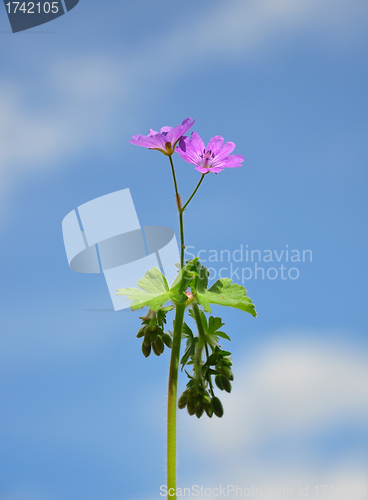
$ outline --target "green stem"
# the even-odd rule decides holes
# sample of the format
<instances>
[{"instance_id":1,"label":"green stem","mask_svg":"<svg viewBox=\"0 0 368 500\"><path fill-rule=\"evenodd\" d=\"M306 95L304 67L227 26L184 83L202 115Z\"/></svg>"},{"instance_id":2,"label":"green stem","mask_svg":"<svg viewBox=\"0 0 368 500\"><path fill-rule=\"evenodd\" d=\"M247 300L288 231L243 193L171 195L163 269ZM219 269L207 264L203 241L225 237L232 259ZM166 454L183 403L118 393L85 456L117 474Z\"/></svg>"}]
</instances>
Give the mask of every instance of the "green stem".
<instances>
[{"instance_id":1,"label":"green stem","mask_svg":"<svg viewBox=\"0 0 368 500\"><path fill-rule=\"evenodd\" d=\"M171 166L172 172L174 183L176 196L178 197L179 196L177 184L175 172L174 165L172 160L172 156L169 156L169 158Z\"/></svg>"},{"instance_id":2,"label":"green stem","mask_svg":"<svg viewBox=\"0 0 368 500\"><path fill-rule=\"evenodd\" d=\"M205 333L203 327L200 315L200 311L197 302L194 301L191 305L192 309L194 313L195 319L197 326L199 337L199 343L204 346L206 353L207 359L209 356L209 354L207 342L205 337ZM210 377L209 380L210 389L212 396L214 396L212 382Z\"/></svg>"},{"instance_id":3,"label":"green stem","mask_svg":"<svg viewBox=\"0 0 368 500\"><path fill-rule=\"evenodd\" d=\"M177 396L177 387L178 371L182 330L185 308L185 304L177 304L176 309L171 357L169 376L168 397L167 430L167 485L168 497L176 500L176 418ZM170 490L174 494L170 495Z\"/></svg>"},{"instance_id":4,"label":"green stem","mask_svg":"<svg viewBox=\"0 0 368 500\"><path fill-rule=\"evenodd\" d=\"M187 206L194 196L199 188L205 176L209 172L206 172L206 174L202 174L201 178L192 194L185 204L184 205L181 210L184 211Z\"/></svg>"},{"instance_id":5,"label":"green stem","mask_svg":"<svg viewBox=\"0 0 368 500\"><path fill-rule=\"evenodd\" d=\"M177 387L178 371L182 333L182 327L184 318L185 304L177 304L174 325L173 342L172 347L169 376L168 393L167 433L167 485L168 497L176 500L176 418L177 396ZM181 205L181 199L179 194L173 161L171 155L169 157L175 189L176 201L179 214L181 249L180 263L182 269L184 266L184 252L185 248L184 241L184 231L183 214L184 210L195 194L203 180L205 174L203 174L199 182L191 196L183 207ZM207 348L205 340L204 333L202 328L204 342ZM199 310L197 305L198 316Z\"/></svg>"},{"instance_id":6,"label":"green stem","mask_svg":"<svg viewBox=\"0 0 368 500\"><path fill-rule=\"evenodd\" d=\"M181 268L184 267L184 252L185 248L184 241L184 233L183 214L183 210L181 206L181 199L179 194L178 189L176 178L174 165L171 156L169 156L170 164L171 166L174 183L175 189L176 201L179 214L180 231L181 245L180 260Z\"/></svg>"}]
</instances>

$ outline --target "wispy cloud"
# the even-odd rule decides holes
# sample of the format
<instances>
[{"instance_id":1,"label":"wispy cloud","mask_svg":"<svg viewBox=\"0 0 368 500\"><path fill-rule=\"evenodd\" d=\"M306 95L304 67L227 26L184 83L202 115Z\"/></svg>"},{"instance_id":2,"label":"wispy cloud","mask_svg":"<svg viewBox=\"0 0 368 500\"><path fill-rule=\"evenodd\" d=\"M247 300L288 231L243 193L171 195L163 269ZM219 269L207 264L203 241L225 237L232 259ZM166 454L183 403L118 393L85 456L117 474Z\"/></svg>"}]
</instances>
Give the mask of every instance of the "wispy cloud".
<instances>
[{"instance_id":1,"label":"wispy cloud","mask_svg":"<svg viewBox=\"0 0 368 500\"><path fill-rule=\"evenodd\" d=\"M329 444L328 457L325 450L320 454L324 435L335 429L334 439L344 442L344 433L347 427L367 429L366 417L368 410L368 353L353 347L319 340L318 332L304 332L303 341L295 341L290 331L277 340L266 346L261 344L251 356L238 357L236 364L246 367L240 372L235 370L234 390L228 397L221 395L225 410L223 419L194 418L180 412L181 441L179 447L203 466L193 468L180 478L180 487L189 487L196 484L211 488L230 485L229 496L235 496L232 486L236 485L241 489L254 487L263 490L260 495L252 494L267 500L274 498L300 497L299 487L308 488L308 498L318 498L316 485L333 485L328 494L330 499L338 494L347 499L362 497L368 479L366 457L362 447L347 446L346 450L335 455ZM217 493L211 495L209 489L206 498L215 499Z\"/></svg>"},{"instance_id":2,"label":"wispy cloud","mask_svg":"<svg viewBox=\"0 0 368 500\"><path fill-rule=\"evenodd\" d=\"M349 350L321 341L304 341L300 343L290 340L272 345L265 349L261 349L249 360L239 363L248 367L236 375L233 391L229 397L224 397L225 414L223 419L213 419L210 423L204 419L193 423L188 419L184 420L191 433L197 433L208 447L214 446L235 451L247 446L282 436L297 436L312 429L319 429L344 421L354 421L364 424L368 408L368 353ZM217 436L215 445L212 438L214 432Z\"/></svg>"},{"instance_id":3,"label":"wispy cloud","mask_svg":"<svg viewBox=\"0 0 368 500\"><path fill-rule=\"evenodd\" d=\"M19 83L15 84L0 82L0 184L2 191L10 186L11 182L30 171L48 170L64 159L88 146L100 145L109 135L116 99L121 99L125 97L120 70L108 61L94 57L88 57L78 61L74 60L58 64L49 70L41 86L41 91L48 95L46 101L38 106L34 106L29 88Z\"/></svg>"},{"instance_id":4,"label":"wispy cloud","mask_svg":"<svg viewBox=\"0 0 368 500\"><path fill-rule=\"evenodd\" d=\"M35 88L16 77L9 76L0 80L0 145L1 149L0 168L0 186L3 191L10 188L19 175L51 168L61 164L72 154L77 154L91 147L101 150L108 147L108 138L117 137L117 125L121 134L124 124L138 119L132 114L143 106L151 105L151 93L142 91L147 87L147 76L152 90L161 88L184 74L192 71L194 76L211 65L215 76L222 62L233 57L254 56L270 47L274 50L275 46L285 47L285 40L289 46L302 33L307 34L313 46L316 32L331 35L333 40L347 40L356 34L368 13L362 6L353 6L346 0L321 2L316 0L260 0L254 1L230 0L209 11L199 10L197 16L184 16L182 21L175 20L174 26L135 53L113 56L109 54L95 56L87 50L85 56L70 54L66 57L64 48L63 54L53 66L45 62L41 77L37 82L37 94L46 96L43 104L32 98ZM118 122L117 109L122 116Z\"/></svg>"}]
</instances>

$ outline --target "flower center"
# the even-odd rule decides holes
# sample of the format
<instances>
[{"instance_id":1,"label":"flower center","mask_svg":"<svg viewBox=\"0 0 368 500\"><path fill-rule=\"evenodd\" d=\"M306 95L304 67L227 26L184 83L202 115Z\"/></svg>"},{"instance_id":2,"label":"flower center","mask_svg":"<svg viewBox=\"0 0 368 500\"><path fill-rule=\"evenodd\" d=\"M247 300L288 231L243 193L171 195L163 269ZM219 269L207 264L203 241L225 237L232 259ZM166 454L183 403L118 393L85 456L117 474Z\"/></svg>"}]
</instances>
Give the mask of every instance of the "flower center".
<instances>
[{"instance_id":1,"label":"flower center","mask_svg":"<svg viewBox=\"0 0 368 500\"><path fill-rule=\"evenodd\" d=\"M199 154L199 156L202 160L202 165L200 166L207 168L211 168L212 164L212 160L215 158L215 154L210 150L207 151L204 149L202 154Z\"/></svg>"}]
</instances>

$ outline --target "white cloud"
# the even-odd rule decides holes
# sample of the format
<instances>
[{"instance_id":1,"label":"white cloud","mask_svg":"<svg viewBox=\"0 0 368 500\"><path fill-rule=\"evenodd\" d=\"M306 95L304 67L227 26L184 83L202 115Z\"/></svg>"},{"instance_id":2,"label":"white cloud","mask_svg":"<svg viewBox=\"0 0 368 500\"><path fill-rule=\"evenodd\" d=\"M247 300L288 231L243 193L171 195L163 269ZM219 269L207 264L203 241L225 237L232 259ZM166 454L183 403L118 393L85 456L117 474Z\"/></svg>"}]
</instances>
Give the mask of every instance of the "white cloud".
<instances>
[{"instance_id":1,"label":"white cloud","mask_svg":"<svg viewBox=\"0 0 368 500\"><path fill-rule=\"evenodd\" d=\"M243 490L253 486L262 490L260 495L246 493L251 497L267 500L291 497L289 488L293 490L293 497L304 498L299 493L299 486L309 489L306 498L321 498L322 486L317 494L316 485L328 485L330 489L325 495L325 499L340 498L346 500L364 498L368 480L366 456L362 449L348 446L345 452L334 455L334 444L328 452L319 450L320 438L336 425L367 427L366 417L368 413L368 354L364 349L320 340L315 332L304 332L303 341L296 341L291 331L280 340L267 345L261 345L252 353L237 359L233 393L220 399L224 402L225 414L222 419L194 418L181 411L179 419L179 433L182 438L179 443L179 486L190 487L195 484L210 488L205 496L211 500L216 498L216 494L209 494L212 488L230 485L229 497L236 497L230 486L237 486ZM196 459L197 467L184 470L191 457ZM343 431L336 433L335 439L344 441ZM240 371L236 369L241 364L245 367Z\"/></svg>"},{"instance_id":2,"label":"white cloud","mask_svg":"<svg viewBox=\"0 0 368 500\"><path fill-rule=\"evenodd\" d=\"M247 367L241 371L235 366L236 377L231 395L222 397L224 402L225 414L222 419L201 419L197 422L190 418L183 419L183 424L209 447L218 446L229 451L234 451L279 437L299 437L312 429L322 429L342 422L351 421L365 423L368 412L368 353L363 350L359 352L313 339L313 341L294 342L290 340L274 344L265 349L259 349L250 360L245 358L243 365ZM216 433L216 442L211 438Z\"/></svg>"},{"instance_id":3,"label":"white cloud","mask_svg":"<svg viewBox=\"0 0 368 500\"><path fill-rule=\"evenodd\" d=\"M121 54L118 58L102 55L73 56L64 60L62 55L53 66L48 64L41 72L42 80L37 82L37 88L22 81L3 78L0 82L0 184L2 191L9 189L19 176L29 171L35 172L52 168L65 162L73 154L78 154L87 148L106 149L111 139L122 135L124 124L137 122L137 108L150 104L152 92L170 83L184 73L190 72L198 76L202 70L208 70L207 62L212 61L214 76L221 62L234 56L257 55L260 49L273 48L281 41L288 40L288 44L303 32L309 37L311 44L315 43L315 30L334 42L347 40L356 34L367 16L367 10L346 0L335 1L303 0L230 0L210 10L198 10L198 16L184 17L182 21L175 20L175 26L131 55ZM43 107L33 97L35 93L47 96ZM151 93L144 91L149 75ZM162 98L162 91L155 100Z\"/></svg>"},{"instance_id":4,"label":"white cloud","mask_svg":"<svg viewBox=\"0 0 368 500\"><path fill-rule=\"evenodd\" d=\"M41 91L48 95L47 103L36 107L32 104L28 90L20 84L16 85L0 82L0 148L2 153L0 160L0 189L5 190L9 183L30 170L35 171L53 168L56 163L65 159L89 145L101 146L109 136L115 100L125 97L120 70L113 63L94 57L77 61L63 62L50 69Z\"/></svg>"}]
</instances>

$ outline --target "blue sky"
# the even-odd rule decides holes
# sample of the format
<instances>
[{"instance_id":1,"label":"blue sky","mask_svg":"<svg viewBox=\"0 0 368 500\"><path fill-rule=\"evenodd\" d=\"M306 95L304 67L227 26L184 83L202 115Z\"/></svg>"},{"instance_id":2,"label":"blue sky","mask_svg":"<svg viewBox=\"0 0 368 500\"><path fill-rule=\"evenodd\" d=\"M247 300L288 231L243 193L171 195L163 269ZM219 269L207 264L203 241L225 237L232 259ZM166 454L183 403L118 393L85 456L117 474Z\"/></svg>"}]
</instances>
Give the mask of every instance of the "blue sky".
<instances>
[{"instance_id":1,"label":"blue sky","mask_svg":"<svg viewBox=\"0 0 368 500\"><path fill-rule=\"evenodd\" d=\"M12 35L5 11L0 12L1 62L0 85L0 217L2 272L0 375L0 463L0 500L108 500L161 498L158 489L165 481L165 410L169 357L143 359L136 335L139 313L88 310L112 308L103 276L76 274L68 268L61 232L61 221L68 212L89 200L120 189L130 188L141 225L164 225L179 231L168 161L163 155L128 144L131 135L179 123L187 116L197 119L194 128L206 142L216 134L236 143L235 153L246 156L243 167L208 176L185 214L186 242L197 251L249 249L269 250L312 250L312 262L296 263L299 279L250 279L244 283L258 310L257 320L239 311L213 310L224 319L231 341L235 377L233 394L224 398L225 418L195 420L182 411L179 416L179 486L253 485L262 488L264 499L274 498L267 488L309 486L309 497L315 498L315 484L343 485L345 498L361 498L353 490L367 483L368 356L366 299L367 63L368 4L361 0L248 0L167 2L127 2L82 0L72 11L49 24ZM176 164L180 193L187 199L200 174L178 157ZM216 271L230 263L212 263ZM264 269L281 264L262 262Z\"/></svg>"}]
</instances>

